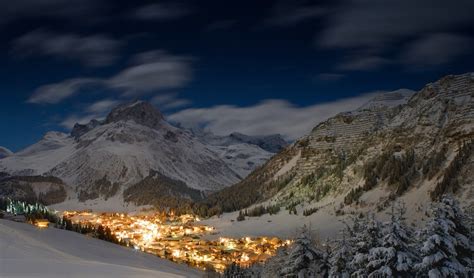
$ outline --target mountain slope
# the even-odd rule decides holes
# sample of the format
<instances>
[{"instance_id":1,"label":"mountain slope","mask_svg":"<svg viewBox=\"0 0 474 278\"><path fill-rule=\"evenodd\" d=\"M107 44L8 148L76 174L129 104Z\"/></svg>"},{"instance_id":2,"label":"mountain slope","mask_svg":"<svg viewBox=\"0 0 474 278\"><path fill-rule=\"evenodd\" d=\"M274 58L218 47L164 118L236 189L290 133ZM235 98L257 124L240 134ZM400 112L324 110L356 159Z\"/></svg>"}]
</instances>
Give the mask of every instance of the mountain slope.
<instances>
[{"instance_id":1,"label":"mountain slope","mask_svg":"<svg viewBox=\"0 0 474 278\"><path fill-rule=\"evenodd\" d=\"M253 171L257 167L263 164L273 156L289 144L279 135L257 136L250 136L238 133L233 133L227 136L219 136L207 131L199 130L193 130L193 134L204 144L218 154L221 159L242 177L245 177Z\"/></svg>"},{"instance_id":2,"label":"mountain slope","mask_svg":"<svg viewBox=\"0 0 474 278\"><path fill-rule=\"evenodd\" d=\"M4 147L0 146L0 159L13 155L13 152L8 149Z\"/></svg>"},{"instance_id":3,"label":"mountain slope","mask_svg":"<svg viewBox=\"0 0 474 278\"><path fill-rule=\"evenodd\" d=\"M416 196L410 203L412 206L425 204L445 193L452 192L468 206L472 207L474 199L472 172L474 171L473 143L474 137L474 74L469 73L457 76L448 76L427 86L415 94L397 91L389 95L378 97L355 111L340 114L316 126L309 135L302 138L277 155L238 184L210 196L207 205L225 211L238 210L260 202L282 206L289 208L312 209L316 210L327 205L339 213L359 208L377 208L382 210L393 200L399 198L407 200Z\"/></svg>"}]
</instances>

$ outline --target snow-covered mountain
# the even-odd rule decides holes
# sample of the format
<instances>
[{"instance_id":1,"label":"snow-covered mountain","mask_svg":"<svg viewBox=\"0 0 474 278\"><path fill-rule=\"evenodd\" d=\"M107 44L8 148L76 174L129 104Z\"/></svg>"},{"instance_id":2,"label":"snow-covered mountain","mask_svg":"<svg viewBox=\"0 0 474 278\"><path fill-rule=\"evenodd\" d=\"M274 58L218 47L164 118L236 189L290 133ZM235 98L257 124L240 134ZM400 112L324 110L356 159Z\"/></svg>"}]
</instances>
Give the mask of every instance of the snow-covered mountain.
<instances>
[{"instance_id":1,"label":"snow-covered mountain","mask_svg":"<svg viewBox=\"0 0 474 278\"><path fill-rule=\"evenodd\" d=\"M218 154L221 159L225 161L228 165L242 177L246 177L251 172L258 166L262 165L275 154L285 148L288 144L280 135L254 136L250 136L239 133L232 133L226 136L222 136L216 135L209 131L199 130L194 129L192 132L202 143L207 145L211 149Z\"/></svg>"},{"instance_id":2,"label":"snow-covered mountain","mask_svg":"<svg viewBox=\"0 0 474 278\"><path fill-rule=\"evenodd\" d=\"M49 132L37 143L0 161L0 172L5 172L13 176L26 176L39 175L57 177L73 189L69 196L83 201L100 198L106 199L119 195L127 188L140 182L156 171L168 181L172 180L171 184L183 184L191 190L200 191L204 193L216 191L237 182L257 166L262 164L273 155L256 144L234 141L223 144L206 142L202 137L197 137L193 132L170 125L159 111L147 102L139 101L119 106L111 111L104 121L93 120L85 125L76 124L70 134L55 132Z\"/></svg>"},{"instance_id":3,"label":"snow-covered mountain","mask_svg":"<svg viewBox=\"0 0 474 278\"><path fill-rule=\"evenodd\" d=\"M296 141L242 181L211 196L206 203L217 211L235 211L261 202L291 209L307 210L306 214L332 215L370 209L383 212L393 200L400 199L406 202L412 214L421 217L422 207L446 193L454 194L468 208L474 209L474 181L472 173L474 169L474 72L460 75L448 76L427 85L418 92L402 90L380 95L354 111L342 113L317 125L310 134Z\"/></svg>"},{"instance_id":4,"label":"snow-covered mountain","mask_svg":"<svg viewBox=\"0 0 474 278\"><path fill-rule=\"evenodd\" d=\"M0 159L13 155L13 152L8 149L4 147L0 146Z\"/></svg>"}]
</instances>

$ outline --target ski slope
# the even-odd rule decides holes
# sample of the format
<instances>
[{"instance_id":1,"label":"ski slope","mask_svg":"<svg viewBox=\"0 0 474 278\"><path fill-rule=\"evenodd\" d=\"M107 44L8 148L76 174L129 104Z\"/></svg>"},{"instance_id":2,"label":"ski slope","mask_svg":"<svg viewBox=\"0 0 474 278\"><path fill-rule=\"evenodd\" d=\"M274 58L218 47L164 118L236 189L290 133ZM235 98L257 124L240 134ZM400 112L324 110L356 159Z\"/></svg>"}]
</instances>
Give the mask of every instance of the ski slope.
<instances>
[{"instance_id":1,"label":"ski slope","mask_svg":"<svg viewBox=\"0 0 474 278\"><path fill-rule=\"evenodd\" d=\"M186 266L173 263L148 254L89 237L73 232L52 228L41 230L29 224L14 222L0 219L0 277L83 277L179 277L201 277L202 273Z\"/></svg>"}]
</instances>

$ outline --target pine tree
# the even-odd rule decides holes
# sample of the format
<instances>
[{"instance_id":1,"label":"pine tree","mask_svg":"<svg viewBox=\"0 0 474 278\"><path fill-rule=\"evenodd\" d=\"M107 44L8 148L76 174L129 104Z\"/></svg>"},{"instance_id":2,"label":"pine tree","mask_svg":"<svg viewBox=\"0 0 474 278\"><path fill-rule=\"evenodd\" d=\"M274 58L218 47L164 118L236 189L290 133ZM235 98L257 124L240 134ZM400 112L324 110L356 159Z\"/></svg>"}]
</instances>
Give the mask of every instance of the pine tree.
<instances>
[{"instance_id":1,"label":"pine tree","mask_svg":"<svg viewBox=\"0 0 474 278\"><path fill-rule=\"evenodd\" d=\"M472 233L466 225L466 217L461 210L456 202L449 197L443 197L440 203L434 206L433 211L434 218L430 221L422 232L424 239L421 249L422 255L422 262L416 266L422 277L469 277L472 273L472 255L474 251L474 246L472 240Z\"/></svg>"},{"instance_id":2,"label":"pine tree","mask_svg":"<svg viewBox=\"0 0 474 278\"><path fill-rule=\"evenodd\" d=\"M98 225L100 226L98 227L96 232L97 234L97 238L103 240L107 239L106 238L104 227L102 225Z\"/></svg>"},{"instance_id":3,"label":"pine tree","mask_svg":"<svg viewBox=\"0 0 474 278\"><path fill-rule=\"evenodd\" d=\"M342 239L338 240L332 253L329 260L330 266L331 266L329 272L329 277L334 278L349 278L351 272L350 263L353 253L352 246L350 246L350 242L346 238L348 232L345 228L342 233Z\"/></svg>"},{"instance_id":4,"label":"pine tree","mask_svg":"<svg viewBox=\"0 0 474 278\"><path fill-rule=\"evenodd\" d=\"M269 259L265 264L263 268L262 275L260 275L264 278L269 278L278 277L281 272L285 262L288 255L287 251L287 247L281 247L276 251L276 255Z\"/></svg>"},{"instance_id":5,"label":"pine tree","mask_svg":"<svg viewBox=\"0 0 474 278\"><path fill-rule=\"evenodd\" d=\"M311 238L307 227L303 226L301 233L296 240L295 240L285 263L285 267L283 268L281 273L283 277L314 277L318 269L318 265L320 260L322 259L322 255L320 251L313 247Z\"/></svg>"},{"instance_id":6,"label":"pine tree","mask_svg":"<svg viewBox=\"0 0 474 278\"><path fill-rule=\"evenodd\" d=\"M229 267L226 268L223 275L224 278L243 278L250 277L250 276L245 269L241 267L237 264L236 263L232 263Z\"/></svg>"},{"instance_id":7,"label":"pine tree","mask_svg":"<svg viewBox=\"0 0 474 278\"><path fill-rule=\"evenodd\" d=\"M330 260L332 253L332 251L328 242L327 241L323 244L322 257L319 262L317 272L316 271L317 277L329 277L329 273L331 266Z\"/></svg>"},{"instance_id":8,"label":"pine tree","mask_svg":"<svg viewBox=\"0 0 474 278\"><path fill-rule=\"evenodd\" d=\"M369 272L368 277L415 277L414 266L415 255L410 244L410 239L412 234L410 230L406 227L404 222L406 209L403 205L399 203L397 212L396 212L393 204L390 216L391 216L390 220L386 225L386 227L382 241L381 240L382 245L371 248L369 252L367 268Z\"/></svg>"},{"instance_id":9,"label":"pine tree","mask_svg":"<svg viewBox=\"0 0 474 278\"><path fill-rule=\"evenodd\" d=\"M379 246L381 235L380 223L375 219L374 215L370 215L365 217L361 222L355 223L353 230L354 235L352 239L351 239L354 243L355 250L354 255L350 264L350 267L353 272L352 275L354 277L366 277L368 274L367 264L369 263L369 253L372 248Z\"/></svg>"}]
</instances>

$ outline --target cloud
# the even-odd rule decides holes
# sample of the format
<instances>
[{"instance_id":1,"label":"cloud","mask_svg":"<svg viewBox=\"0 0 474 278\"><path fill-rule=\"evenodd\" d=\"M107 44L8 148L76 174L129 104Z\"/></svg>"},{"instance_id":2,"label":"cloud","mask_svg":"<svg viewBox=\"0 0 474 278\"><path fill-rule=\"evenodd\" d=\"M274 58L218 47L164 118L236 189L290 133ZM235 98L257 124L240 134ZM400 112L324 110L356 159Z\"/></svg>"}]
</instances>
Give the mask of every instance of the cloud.
<instances>
[{"instance_id":1,"label":"cloud","mask_svg":"<svg viewBox=\"0 0 474 278\"><path fill-rule=\"evenodd\" d=\"M373 70L378 68L389 63L390 62L388 59L376 56L366 56L360 55L362 56L355 56L350 58L338 66L339 71L340 70L352 71L365 70Z\"/></svg>"},{"instance_id":2,"label":"cloud","mask_svg":"<svg viewBox=\"0 0 474 278\"><path fill-rule=\"evenodd\" d=\"M105 100L100 100L92 104L88 107L87 106L86 112L94 114L98 114L108 112L113 108L117 106L121 103L121 101L113 99L103 99Z\"/></svg>"},{"instance_id":3,"label":"cloud","mask_svg":"<svg viewBox=\"0 0 474 278\"><path fill-rule=\"evenodd\" d=\"M122 101L113 99L102 99L104 100L99 100L91 104L85 109L83 113L74 113L66 117L66 118L59 122L59 125L67 129L72 129L76 123L83 124L87 124L93 119L101 120L105 119L106 114L108 114L113 108L118 106Z\"/></svg>"},{"instance_id":4,"label":"cloud","mask_svg":"<svg viewBox=\"0 0 474 278\"><path fill-rule=\"evenodd\" d=\"M78 61L87 66L106 66L112 64L117 58L120 45L119 41L104 35L97 35L83 36L75 34L63 34L51 32L43 30L35 30L20 37L13 42L13 52L24 57L38 55L56 57L61 59Z\"/></svg>"},{"instance_id":5,"label":"cloud","mask_svg":"<svg viewBox=\"0 0 474 278\"><path fill-rule=\"evenodd\" d=\"M192 70L190 66L190 58L188 57L171 55L163 51L153 51L136 55L133 59L134 65L122 71L115 76L106 81L107 86L124 91L123 96L137 96L149 92L179 88L190 82L192 78Z\"/></svg>"},{"instance_id":6,"label":"cloud","mask_svg":"<svg viewBox=\"0 0 474 278\"><path fill-rule=\"evenodd\" d=\"M27 101L28 103L43 104L55 104L60 102L76 94L82 89L95 84L100 83L100 80L89 78L77 78L73 79L69 79L58 83L46 85L39 87Z\"/></svg>"},{"instance_id":7,"label":"cloud","mask_svg":"<svg viewBox=\"0 0 474 278\"><path fill-rule=\"evenodd\" d=\"M466 36L444 33L439 33L435 34L430 34L422 37L409 44L402 52L401 59L406 64L418 66L429 66L445 64L465 54L470 52L474 43L474 39Z\"/></svg>"},{"instance_id":8,"label":"cloud","mask_svg":"<svg viewBox=\"0 0 474 278\"><path fill-rule=\"evenodd\" d=\"M341 4L337 10L328 17L327 27L318 38L318 44L327 47L339 47L346 48L363 47L375 48L383 47L401 40L416 37L422 34L434 32L453 30L462 26L469 27L474 23L472 12L474 8L474 1L470 0L445 1L441 0L420 0L416 1L406 0L388 0L384 1L372 0L347 0Z\"/></svg>"},{"instance_id":9,"label":"cloud","mask_svg":"<svg viewBox=\"0 0 474 278\"><path fill-rule=\"evenodd\" d=\"M91 17L102 7L101 0L16 0L14 1L3 1L0 5L0 24L22 19L27 18L50 18L75 19L87 15Z\"/></svg>"},{"instance_id":10,"label":"cloud","mask_svg":"<svg viewBox=\"0 0 474 278\"><path fill-rule=\"evenodd\" d=\"M33 103L46 103L53 104L58 103L74 95L92 85L104 87L104 89L115 90L119 92L120 96L125 98L136 97L149 93L171 89L178 89L188 84L192 78L191 59L188 57L172 55L162 51L146 52L136 56L132 60L132 65L113 76L106 78L80 78L68 79L58 83L54 84L45 85L37 89L33 95L29 98L28 102Z\"/></svg>"},{"instance_id":11,"label":"cloud","mask_svg":"<svg viewBox=\"0 0 474 278\"><path fill-rule=\"evenodd\" d=\"M100 115L92 114L81 115L77 114L72 114L67 117L59 123L59 125L67 129L72 129L76 123L81 124L85 124L89 123L92 119L97 119L99 120L104 119L99 116Z\"/></svg>"},{"instance_id":12,"label":"cloud","mask_svg":"<svg viewBox=\"0 0 474 278\"><path fill-rule=\"evenodd\" d=\"M173 109L180 108L190 105L192 102L188 99L179 98L179 95L176 93L169 93L167 94L161 94L153 97L150 101L153 104L157 106L160 110L164 111L169 109Z\"/></svg>"},{"instance_id":13,"label":"cloud","mask_svg":"<svg viewBox=\"0 0 474 278\"><path fill-rule=\"evenodd\" d=\"M287 140L293 140L309 133L314 126L323 121L341 112L346 111L353 110L364 104L375 95L370 93L356 97L338 100L333 102L311 105L313 106L299 107L285 100L278 100L274 99L266 100L253 106L241 107L230 105L221 105L208 108L200 108L186 109L170 115L168 119L185 127L203 127L209 129L217 134L224 135L234 132L239 132L250 135L279 134L283 135Z\"/></svg>"},{"instance_id":14,"label":"cloud","mask_svg":"<svg viewBox=\"0 0 474 278\"><path fill-rule=\"evenodd\" d=\"M405 0L388 0L384 1L372 0L343 0L332 9L324 18L323 30L316 36L316 45L332 50L336 48L345 49L352 55L347 56L344 62L335 67L339 70L374 70L390 64L400 64L400 57L404 60L401 64L425 64L438 65L446 63L459 55L466 50L458 45L449 50L447 45L451 43L459 30L467 29L474 25L474 18L472 14L474 7L474 1L470 0L445 1L441 0L421 0L417 1ZM422 59L432 59L432 61L422 61Z\"/></svg>"},{"instance_id":15,"label":"cloud","mask_svg":"<svg viewBox=\"0 0 474 278\"><path fill-rule=\"evenodd\" d=\"M180 18L189 14L193 11L186 5L182 3L172 2L162 2L160 3L156 3L143 6L136 9L133 13L133 17L140 20L171 20L175 19Z\"/></svg>"},{"instance_id":16,"label":"cloud","mask_svg":"<svg viewBox=\"0 0 474 278\"><path fill-rule=\"evenodd\" d=\"M265 18L264 24L268 26L288 26L295 25L299 23L312 18L319 17L327 13L327 9L319 6L315 5L308 4L309 1L300 1L302 0L294 1L282 0L277 2L274 6L271 11L271 15L266 19Z\"/></svg>"}]
</instances>

